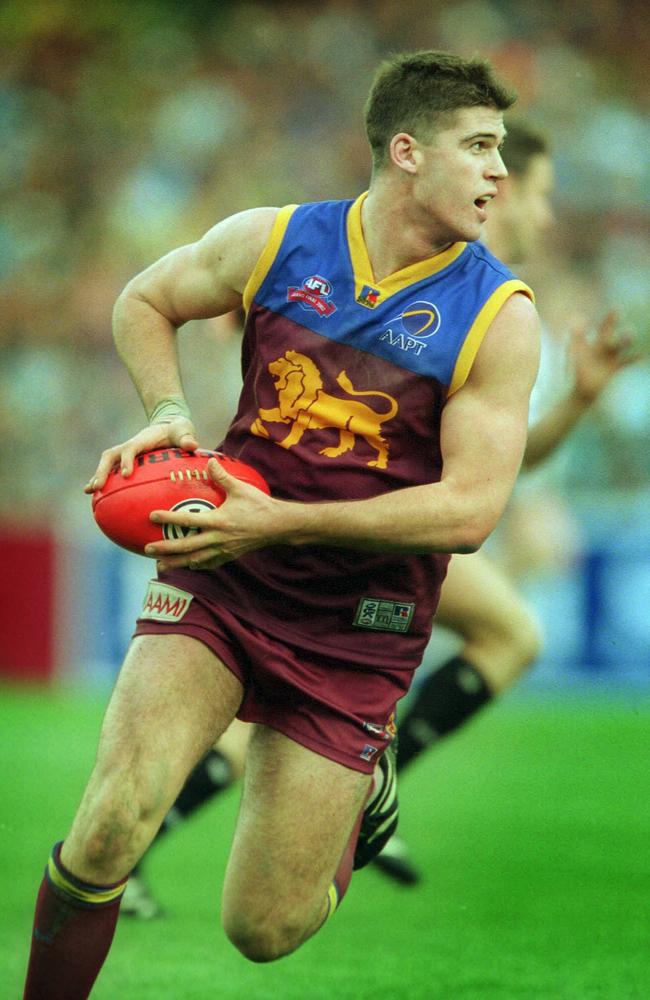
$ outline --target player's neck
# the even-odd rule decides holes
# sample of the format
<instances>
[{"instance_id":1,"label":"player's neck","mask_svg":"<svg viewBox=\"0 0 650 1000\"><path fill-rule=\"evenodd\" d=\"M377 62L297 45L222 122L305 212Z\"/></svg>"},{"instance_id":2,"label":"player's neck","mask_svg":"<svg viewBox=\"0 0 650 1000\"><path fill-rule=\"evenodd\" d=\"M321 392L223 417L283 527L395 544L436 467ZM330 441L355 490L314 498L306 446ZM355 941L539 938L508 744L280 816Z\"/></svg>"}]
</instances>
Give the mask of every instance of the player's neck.
<instances>
[{"instance_id":1,"label":"player's neck","mask_svg":"<svg viewBox=\"0 0 650 1000\"><path fill-rule=\"evenodd\" d=\"M508 240L498 219L497 220L495 211L494 217L489 217L487 222L483 228L482 242L487 245L490 250L498 259L508 263L509 253L510 248Z\"/></svg>"},{"instance_id":2,"label":"player's neck","mask_svg":"<svg viewBox=\"0 0 650 1000\"><path fill-rule=\"evenodd\" d=\"M375 280L379 282L410 265L444 252L451 244L448 239L435 240L424 225L418 225L409 212L410 202L395 185L378 183L372 186L362 206L361 218L363 235Z\"/></svg>"}]
</instances>

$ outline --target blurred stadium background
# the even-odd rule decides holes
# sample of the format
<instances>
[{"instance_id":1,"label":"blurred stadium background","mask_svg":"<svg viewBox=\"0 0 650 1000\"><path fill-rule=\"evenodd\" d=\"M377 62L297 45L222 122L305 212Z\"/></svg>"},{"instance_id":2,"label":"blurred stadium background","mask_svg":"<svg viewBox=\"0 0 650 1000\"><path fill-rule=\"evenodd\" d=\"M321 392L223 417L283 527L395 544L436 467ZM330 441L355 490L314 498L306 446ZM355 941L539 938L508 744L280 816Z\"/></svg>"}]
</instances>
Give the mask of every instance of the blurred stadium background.
<instances>
[{"instance_id":1,"label":"blurred stadium background","mask_svg":"<svg viewBox=\"0 0 650 1000\"><path fill-rule=\"evenodd\" d=\"M595 321L608 308L617 307L625 324L647 339L650 262L650 122L648 118L650 23L645 5L632 2L446 2L190 3L34 1L3 4L0 13L4 57L0 88L0 185L4 202L0 227L0 349L2 357L0 529L10 585L3 599L2 671L17 676L73 673L76 679L103 678L118 664L131 622L136 578L149 571L143 560L129 560L99 539L81 489L102 448L131 434L142 422L139 402L112 348L109 331L112 302L130 276L174 245L196 238L220 217L252 205L356 195L366 184L369 164L361 122L363 100L377 59L396 49L436 46L489 56L520 92L519 110L552 135L558 174L557 224L545 254L526 271L551 332L560 339L578 314ZM527 517L512 517L499 539L548 627L545 659L560 685L577 672L611 680L646 681L650 676L650 543L647 527L650 491L650 370L646 362L622 374L555 460L525 490ZM239 387L237 324L223 321L190 325L181 335L188 391L205 446L217 443Z\"/></svg>"},{"instance_id":2,"label":"blurred stadium background","mask_svg":"<svg viewBox=\"0 0 650 1000\"><path fill-rule=\"evenodd\" d=\"M82 488L103 448L130 435L142 423L141 405L111 346L111 305L128 278L171 247L196 238L218 219L252 205L355 196L366 186L369 164L362 126L363 101L377 60L395 50L434 47L489 57L520 93L518 111L551 134L557 171L556 226L545 249L526 270L551 337L559 346L576 317L595 322L610 307L648 348L650 253L650 15L641 0L405 0L254 2L147 0L8 0L0 6L0 188L3 204L0 220L0 536L3 561L0 607L0 676L10 709L19 711L18 689L56 699L66 691L103 697L121 659L150 565L106 543L94 526ZM522 482L489 550L508 567L535 606L547 632L544 656L509 701L524 713L527 696L542 696L558 709L587 692L602 703L646 700L650 688L650 367L647 358L621 374L552 462ZM189 325L180 336L187 391L204 446L216 445L238 395L239 335L235 317ZM563 388L560 365L551 378L550 394ZM565 995L642 996L624 991ZM443 996L501 996L478 990ZM9 763L17 749L4 744L2 757Z\"/></svg>"}]
</instances>

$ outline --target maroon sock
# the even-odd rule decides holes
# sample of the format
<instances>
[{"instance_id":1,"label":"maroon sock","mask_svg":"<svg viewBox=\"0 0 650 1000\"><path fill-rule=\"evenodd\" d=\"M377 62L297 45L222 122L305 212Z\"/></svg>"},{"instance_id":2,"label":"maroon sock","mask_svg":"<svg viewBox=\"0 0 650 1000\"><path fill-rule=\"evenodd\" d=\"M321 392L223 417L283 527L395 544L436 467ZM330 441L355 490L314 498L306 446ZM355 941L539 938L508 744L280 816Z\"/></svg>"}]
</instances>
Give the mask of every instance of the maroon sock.
<instances>
[{"instance_id":1,"label":"maroon sock","mask_svg":"<svg viewBox=\"0 0 650 1000\"><path fill-rule=\"evenodd\" d=\"M65 869L60 860L60 842L55 847L49 860L37 899L31 949L24 995L24 1000L84 1000L88 997L112 942L118 915L120 902L126 879L109 886L94 886L78 879Z\"/></svg>"}]
</instances>

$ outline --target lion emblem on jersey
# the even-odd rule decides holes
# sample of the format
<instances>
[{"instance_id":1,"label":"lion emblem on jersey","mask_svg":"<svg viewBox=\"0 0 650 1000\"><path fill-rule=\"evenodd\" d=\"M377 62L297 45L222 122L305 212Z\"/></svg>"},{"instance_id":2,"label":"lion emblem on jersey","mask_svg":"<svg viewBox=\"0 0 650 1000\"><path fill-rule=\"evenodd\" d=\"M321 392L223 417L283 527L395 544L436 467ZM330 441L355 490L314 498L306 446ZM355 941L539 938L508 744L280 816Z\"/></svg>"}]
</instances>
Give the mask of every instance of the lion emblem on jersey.
<instances>
[{"instance_id":1,"label":"lion emblem on jersey","mask_svg":"<svg viewBox=\"0 0 650 1000\"><path fill-rule=\"evenodd\" d=\"M398 402L387 393L377 390L356 390L343 370L335 380L348 397L373 396L387 400L390 406L385 413L377 412L369 405L354 398L344 398L332 395L324 390L321 374L315 363L307 356L293 350L287 350L284 355L271 362L268 367L278 396L278 406L271 409L259 409L258 416L251 426L251 431L258 436L270 438L265 423L280 423L292 426L285 438L276 443L287 450L297 444L307 430L338 429L339 439L337 446L323 448L318 454L331 458L337 457L353 449L359 436L376 451L376 458L368 462L369 466L384 469L388 464L389 445L381 433L382 425L393 418L398 412Z\"/></svg>"}]
</instances>

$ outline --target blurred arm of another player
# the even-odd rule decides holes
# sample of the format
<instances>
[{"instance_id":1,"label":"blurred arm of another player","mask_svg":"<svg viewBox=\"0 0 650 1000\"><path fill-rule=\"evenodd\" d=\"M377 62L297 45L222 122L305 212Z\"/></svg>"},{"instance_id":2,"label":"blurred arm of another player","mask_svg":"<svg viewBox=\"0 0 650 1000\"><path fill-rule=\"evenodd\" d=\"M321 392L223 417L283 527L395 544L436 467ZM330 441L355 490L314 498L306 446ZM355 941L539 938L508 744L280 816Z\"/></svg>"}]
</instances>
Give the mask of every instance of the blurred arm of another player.
<instances>
[{"instance_id":1,"label":"blurred arm of another player","mask_svg":"<svg viewBox=\"0 0 650 1000\"><path fill-rule=\"evenodd\" d=\"M572 329L568 354L572 377L572 385L566 396L560 400L536 423L529 430L522 466L529 469L539 464L557 449L582 417L596 401L615 375L622 369L640 358L640 354L632 350L633 338L629 333L622 333L617 331L618 317L615 311L611 311L601 321L595 333L592 337L585 323Z\"/></svg>"},{"instance_id":2,"label":"blurred arm of another player","mask_svg":"<svg viewBox=\"0 0 650 1000\"><path fill-rule=\"evenodd\" d=\"M241 306L244 287L269 237L278 209L260 207L230 217L217 224L199 241L172 251L131 280L117 299L113 315L113 334L117 350L137 389L150 424L128 440L105 450L84 492L91 493L103 486L112 468L119 463L125 476L130 476L137 453L173 445L193 452L198 446L196 433L184 395L177 351L176 331L186 322L223 315Z\"/></svg>"}]
</instances>

